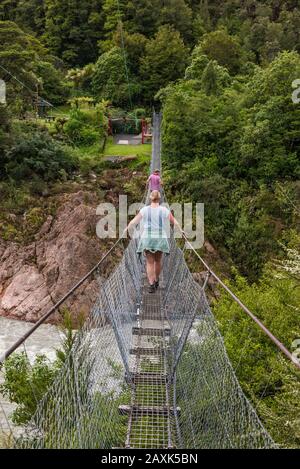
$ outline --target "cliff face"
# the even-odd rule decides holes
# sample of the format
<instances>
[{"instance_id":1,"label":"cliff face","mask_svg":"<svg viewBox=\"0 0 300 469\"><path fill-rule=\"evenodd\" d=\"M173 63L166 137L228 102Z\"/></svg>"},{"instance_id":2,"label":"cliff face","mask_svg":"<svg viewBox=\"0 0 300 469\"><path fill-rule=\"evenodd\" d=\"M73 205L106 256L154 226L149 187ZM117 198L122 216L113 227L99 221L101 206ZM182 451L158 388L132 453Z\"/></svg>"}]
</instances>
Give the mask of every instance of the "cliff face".
<instances>
[{"instance_id":1,"label":"cliff face","mask_svg":"<svg viewBox=\"0 0 300 469\"><path fill-rule=\"evenodd\" d=\"M90 192L81 191L63 196L55 217L49 216L36 236L34 242L25 246L12 242L6 242L0 239L0 315L28 321L36 321L54 304L81 278L93 267L107 249L108 244L95 236L97 219L95 210L98 202L96 196ZM99 284L95 279L91 279L82 286L76 295L69 300L68 305L73 311L87 314L96 297ZM54 315L50 321L54 322L58 317Z\"/></svg>"}]
</instances>

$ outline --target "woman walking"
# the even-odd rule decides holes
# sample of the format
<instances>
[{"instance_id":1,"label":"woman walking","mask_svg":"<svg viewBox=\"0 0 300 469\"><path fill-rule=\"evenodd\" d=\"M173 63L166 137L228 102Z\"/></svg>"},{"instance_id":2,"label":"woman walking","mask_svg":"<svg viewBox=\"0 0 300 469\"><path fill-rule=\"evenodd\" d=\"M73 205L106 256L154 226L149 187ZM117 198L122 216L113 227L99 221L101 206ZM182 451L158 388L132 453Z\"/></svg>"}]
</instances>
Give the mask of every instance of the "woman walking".
<instances>
[{"instance_id":1,"label":"woman walking","mask_svg":"<svg viewBox=\"0 0 300 469\"><path fill-rule=\"evenodd\" d=\"M155 190L161 192L163 184L163 182L160 176L160 171L161 170L157 169L149 176L147 183L149 184L149 188L151 192Z\"/></svg>"},{"instance_id":2,"label":"woman walking","mask_svg":"<svg viewBox=\"0 0 300 469\"><path fill-rule=\"evenodd\" d=\"M162 254L169 254L170 249L168 240L170 229L170 222L179 226L172 214L166 207L160 206L160 200L161 196L158 190L151 191L150 200L151 202L149 206L143 207L135 218L129 223L128 228L129 230L141 222L141 235L137 251L139 253L144 253L146 257L146 267L149 284L149 293L154 293L159 286L159 278L162 266Z\"/></svg>"}]
</instances>

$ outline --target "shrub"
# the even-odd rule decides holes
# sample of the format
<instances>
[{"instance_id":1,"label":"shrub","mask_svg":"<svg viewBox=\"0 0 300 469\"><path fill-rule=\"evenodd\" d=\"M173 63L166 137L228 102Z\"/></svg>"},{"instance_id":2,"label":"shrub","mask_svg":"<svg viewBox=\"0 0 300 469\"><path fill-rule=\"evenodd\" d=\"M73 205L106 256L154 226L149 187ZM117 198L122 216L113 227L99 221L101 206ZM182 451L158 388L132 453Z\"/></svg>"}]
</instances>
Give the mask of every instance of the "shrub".
<instances>
[{"instance_id":1,"label":"shrub","mask_svg":"<svg viewBox=\"0 0 300 469\"><path fill-rule=\"evenodd\" d=\"M56 142L46 133L39 132L35 132L26 137L22 135L10 149L5 152L4 159L5 176L13 179L17 181L34 177L40 178L46 181L53 181L62 178L61 170L63 170L69 175L78 168L78 159L66 151L64 147Z\"/></svg>"},{"instance_id":2,"label":"shrub","mask_svg":"<svg viewBox=\"0 0 300 469\"><path fill-rule=\"evenodd\" d=\"M72 108L70 114L70 118L66 123L64 127L64 131L76 144L90 145L102 140L106 134L107 126L107 122L104 116L104 107L101 103L93 110L82 110L76 107Z\"/></svg>"},{"instance_id":3,"label":"shrub","mask_svg":"<svg viewBox=\"0 0 300 469\"><path fill-rule=\"evenodd\" d=\"M44 210L40 207L35 207L31 209L26 213L26 228L28 233L36 232L42 225L44 223L45 219L45 215Z\"/></svg>"},{"instance_id":4,"label":"shrub","mask_svg":"<svg viewBox=\"0 0 300 469\"><path fill-rule=\"evenodd\" d=\"M35 412L38 403L42 398L53 381L55 375L58 370L57 365L53 364L47 360L46 356L42 355L38 355L33 365L30 365L29 360L24 351L11 357L5 362L5 382L0 387L2 394L12 402L16 403L17 407L12 414L12 420L14 424L21 425L27 423Z\"/></svg>"}]
</instances>

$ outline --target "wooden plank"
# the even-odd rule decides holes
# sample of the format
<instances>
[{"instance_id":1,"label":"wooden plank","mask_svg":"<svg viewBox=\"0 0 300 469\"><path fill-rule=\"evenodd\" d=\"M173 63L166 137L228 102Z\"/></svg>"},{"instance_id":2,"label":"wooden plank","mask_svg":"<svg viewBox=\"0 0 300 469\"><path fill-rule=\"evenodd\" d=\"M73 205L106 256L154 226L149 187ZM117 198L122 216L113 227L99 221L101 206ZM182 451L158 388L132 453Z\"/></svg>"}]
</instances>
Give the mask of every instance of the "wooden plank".
<instances>
[{"instance_id":1,"label":"wooden plank","mask_svg":"<svg viewBox=\"0 0 300 469\"><path fill-rule=\"evenodd\" d=\"M169 413L174 414L174 407L162 406L146 406L132 405L134 406L126 405L120 405L119 408L119 413L122 415L128 415L132 412L133 414L152 415L160 415L168 417ZM177 414L178 413L182 412L180 407L176 407Z\"/></svg>"},{"instance_id":2,"label":"wooden plank","mask_svg":"<svg viewBox=\"0 0 300 469\"><path fill-rule=\"evenodd\" d=\"M168 328L153 328L137 327L133 327L132 331L133 335L137 335L154 336L158 336L162 337L166 336L170 336L171 330Z\"/></svg>"},{"instance_id":3,"label":"wooden plank","mask_svg":"<svg viewBox=\"0 0 300 469\"><path fill-rule=\"evenodd\" d=\"M135 355L147 355L162 356L164 350L162 347L152 348L140 347L137 347L130 349L130 354Z\"/></svg>"}]
</instances>

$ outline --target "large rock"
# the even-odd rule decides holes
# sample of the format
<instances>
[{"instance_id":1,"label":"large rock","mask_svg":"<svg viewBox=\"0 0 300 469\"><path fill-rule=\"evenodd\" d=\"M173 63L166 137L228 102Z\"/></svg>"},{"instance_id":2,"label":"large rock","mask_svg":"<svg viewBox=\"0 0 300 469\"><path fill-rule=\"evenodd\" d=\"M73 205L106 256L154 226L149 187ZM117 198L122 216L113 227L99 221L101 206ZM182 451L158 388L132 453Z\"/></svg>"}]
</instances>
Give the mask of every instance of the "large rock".
<instances>
[{"instance_id":1,"label":"large rock","mask_svg":"<svg viewBox=\"0 0 300 469\"><path fill-rule=\"evenodd\" d=\"M13 277L11 282L6 289L1 301L1 305L4 311L8 312L12 311L14 317L24 318L24 316L27 320L36 319L36 317L42 309L49 309L53 304L43 276L34 265L24 265L17 274Z\"/></svg>"},{"instance_id":2,"label":"large rock","mask_svg":"<svg viewBox=\"0 0 300 469\"><path fill-rule=\"evenodd\" d=\"M101 257L105 248L103 242L96 237L96 226L97 220L96 213L97 199L93 194L81 191L77 193L65 196L54 218L50 215L35 238L35 242L23 247L16 243L0 241L0 315L31 321L36 321L92 268ZM91 278L71 297L65 305L75 313L87 314L95 300L99 289L99 283ZM57 315L52 317L52 321L57 320Z\"/></svg>"}]
</instances>

